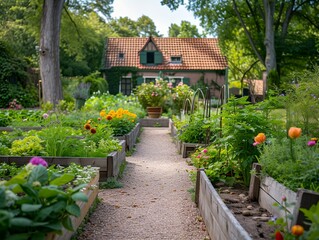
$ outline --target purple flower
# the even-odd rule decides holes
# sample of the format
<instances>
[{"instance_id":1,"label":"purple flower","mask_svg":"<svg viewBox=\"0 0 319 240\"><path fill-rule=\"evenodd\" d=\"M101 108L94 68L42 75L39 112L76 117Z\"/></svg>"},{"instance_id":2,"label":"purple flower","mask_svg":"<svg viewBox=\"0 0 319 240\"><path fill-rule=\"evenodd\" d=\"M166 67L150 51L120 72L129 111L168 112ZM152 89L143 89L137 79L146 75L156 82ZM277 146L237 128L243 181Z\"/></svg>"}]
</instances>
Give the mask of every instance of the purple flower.
<instances>
[{"instance_id":1,"label":"purple flower","mask_svg":"<svg viewBox=\"0 0 319 240\"><path fill-rule=\"evenodd\" d=\"M307 145L310 147L314 146L315 144L316 146L316 141L312 140L311 140L309 141L308 141Z\"/></svg>"},{"instance_id":2,"label":"purple flower","mask_svg":"<svg viewBox=\"0 0 319 240\"><path fill-rule=\"evenodd\" d=\"M30 160L29 164L30 163L33 165L41 165L45 167L49 166L48 165L47 163L43 158L39 157L34 157Z\"/></svg>"}]
</instances>

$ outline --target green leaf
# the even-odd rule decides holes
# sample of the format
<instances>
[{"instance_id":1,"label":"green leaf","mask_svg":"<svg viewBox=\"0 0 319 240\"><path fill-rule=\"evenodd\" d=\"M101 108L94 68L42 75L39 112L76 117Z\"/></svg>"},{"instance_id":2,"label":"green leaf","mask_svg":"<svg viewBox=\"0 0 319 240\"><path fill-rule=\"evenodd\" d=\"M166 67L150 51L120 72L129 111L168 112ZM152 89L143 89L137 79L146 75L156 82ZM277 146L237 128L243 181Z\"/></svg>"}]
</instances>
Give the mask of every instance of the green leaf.
<instances>
[{"instance_id":1,"label":"green leaf","mask_svg":"<svg viewBox=\"0 0 319 240\"><path fill-rule=\"evenodd\" d=\"M66 217L62 220L62 223L64 227L65 228L70 231L74 231L72 224L71 218L68 216Z\"/></svg>"},{"instance_id":2,"label":"green leaf","mask_svg":"<svg viewBox=\"0 0 319 240\"><path fill-rule=\"evenodd\" d=\"M53 213L59 212L66 207L66 202L64 201L59 201L47 207L43 208L40 210L36 219L42 221L40 220L44 220Z\"/></svg>"},{"instance_id":3,"label":"green leaf","mask_svg":"<svg viewBox=\"0 0 319 240\"><path fill-rule=\"evenodd\" d=\"M79 201L86 202L88 201L88 199L87 195L82 192L78 192L72 195L72 199L75 201Z\"/></svg>"},{"instance_id":4,"label":"green leaf","mask_svg":"<svg viewBox=\"0 0 319 240\"><path fill-rule=\"evenodd\" d=\"M72 189L72 192L77 192L82 189L88 186L86 185L88 184L82 184L80 185L79 185Z\"/></svg>"},{"instance_id":5,"label":"green leaf","mask_svg":"<svg viewBox=\"0 0 319 240\"><path fill-rule=\"evenodd\" d=\"M34 168L33 168L31 173L30 174L28 179L28 183L32 184L33 182L38 181L42 184L42 185L48 181L48 174L47 170L44 166L40 165L39 165Z\"/></svg>"},{"instance_id":6,"label":"green leaf","mask_svg":"<svg viewBox=\"0 0 319 240\"><path fill-rule=\"evenodd\" d=\"M44 226L46 227L56 231L61 231L62 229L62 224L59 222L53 222L55 223L50 223Z\"/></svg>"},{"instance_id":7,"label":"green leaf","mask_svg":"<svg viewBox=\"0 0 319 240\"><path fill-rule=\"evenodd\" d=\"M38 194L39 197L42 198L47 198L54 197L59 195L63 195L64 196L68 194L60 190L53 186L45 186L41 188Z\"/></svg>"},{"instance_id":8,"label":"green leaf","mask_svg":"<svg viewBox=\"0 0 319 240\"><path fill-rule=\"evenodd\" d=\"M15 227L31 227L33 223L33 221L27 218L19 217L15 218L14 217L11 221L11 225Z\"/></svg>"},{"instance_id":9,"label":"green leaf","mask_svg":"<svg viewBox=\"0 0 319 240\"><path fill-rule=\"evenodd\" d=\"M36 191L28 184L27 183L20 185L20 186L25 193L33 198L38 198L38 194L37 191Z\"/></svg>"},{"instance_id":10,"label":"green leaf","mask_svg":"<svg viewBox=\"0 0 319 240\"><path fill-rule=\"evenodd\" d=\"M21 209L23 212L33 212L38 210L43 206L40 204L22 204Z\"/></svg>"},{"instance_id":11,"label":"green leaf","mask_svg":"<svg viewBox=\"0 0 319 240\"><path fill-rule=\"evenodd\" d=\"M4 210L0 210L0 232L5 231L8 229L10 224L10 220L13 216L13 214L9 212Z\"/></svg>"},{"instance_id":12,"label":"green leaf","mask_svg":"<svg viewBox=\"0 0 319 240\"><path fill-rule=\"evenodd\" d=\"M75 177L73 174L65 173L67 174L64 174L61 176L55 179L50 182L50 185L54 185L59 186L66 184L72 181Z\"/></svg>"},{"instance_id":13,"label":"green leaf","mask_svg":"<svg viewBox=\"0 0 319 240\"><path fill-rule=\"evenodd\" d=\"M5 190L2 186L0 189L0 208L4 208L6 204L6 200L5 202L6 198Z\"/></svg>"},{"instance_id":14,"label":"green leaf","mask_svg":"<svg viewBox=\"0 0 319 240\"><path fill-rule=\"evenodd\" d=\"M31 233L22 233L20 234L14 234L7 237L6 240L23 240L30 239Z\"/></svg>"},{"instance_id":15,"label":"green leaf","mask_svg":"<svg viewBox=\"0 0 319 240\"><path fill-rule=\"evenodd\" d=\"M78 217L81 215L81 211L80 207L76 204L71 204L73 205L68 205L66 208L66 209L70 214L75 216Z\"/></svg>"}]
</instances>

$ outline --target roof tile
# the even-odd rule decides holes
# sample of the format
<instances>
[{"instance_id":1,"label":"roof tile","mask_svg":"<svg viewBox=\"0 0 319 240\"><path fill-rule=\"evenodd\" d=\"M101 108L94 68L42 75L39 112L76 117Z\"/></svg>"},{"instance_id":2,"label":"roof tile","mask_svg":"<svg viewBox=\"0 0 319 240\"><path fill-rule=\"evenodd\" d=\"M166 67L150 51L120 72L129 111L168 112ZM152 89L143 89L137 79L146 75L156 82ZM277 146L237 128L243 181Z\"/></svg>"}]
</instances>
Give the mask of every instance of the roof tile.
<instances>
[{"instance_id":1,"label":"roof tile","mask_svg":"<svg viewBox=\"0 0 319 240\"><path fill-rule=\"evenodd\" d=\"M143 49L149 38L128 37L124 38L108 38L106 42L105 68L108 69L116 66L137 67L141 69L164 70L168 70L172 69L177 70L224 70L227 66L227 62L226 57L223 56L219 47L217 38L161 38L153 37L151 38L159 50L163 55L163 64L153 66L140 64L139 52ZM170 64L170 56L182 56L182 64ZM119 59L119 53L125 54L123 59Z\"/></svg>"}]
</instances>

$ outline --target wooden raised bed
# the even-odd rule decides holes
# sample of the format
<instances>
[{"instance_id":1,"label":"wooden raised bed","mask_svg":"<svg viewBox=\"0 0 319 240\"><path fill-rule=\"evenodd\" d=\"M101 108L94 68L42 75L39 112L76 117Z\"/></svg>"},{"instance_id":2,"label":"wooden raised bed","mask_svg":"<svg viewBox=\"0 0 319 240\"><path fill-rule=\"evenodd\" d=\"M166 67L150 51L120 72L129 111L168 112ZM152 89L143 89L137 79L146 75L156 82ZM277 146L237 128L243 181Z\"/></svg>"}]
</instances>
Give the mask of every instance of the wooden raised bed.
<instances>
[{"instance_id":1,"label":"wooden raised bed","mask_svg":"<svg viewBox=\"0 0 319 240\"><path fill-rule=\"evenodd\" d=\"M71 218L73 229L74 227L74 232L69 231L65 229L64 228L61 235L55 234L48 234L46 238L46 240L69 240L74 234L83 221L86 215L88 214L89 210L93 204L96 199L98 195L99 187L98 189L99 176L99 172L97 172L97 174L90 182L84 192L88 197L88 201L86 202L77 202L77 203L81 210L81 216L77 217L72 216Z\"/></svg>"},{"instance_id":2,"label":"wooden raised bed","mask_svg":"<svg viewBox=\"0 0 319 240\"><path fill-rule=\"evenodd\" d=\"M289 223L291 226L297 224L304 226L305 230L309 228L309 226L305 224L305 217L303 213L298 209L303 208L309 209L313 204L317 204L319 200L319 193L304 189L300 189L296 192L292 191L274 179L268 176L266 177L261 177L259 173L262 167L257 163L253 163L253 170L256 174L252 174L249 191L249 196L251 200L258 200L259 205L267 210L275 216L280 217L284 217L284 211L280 211L279 207L274 206L274 202L282 206L282 199L284 195L287 199L287 203L295 203L295 204L287 208L289 214L293 215L293 220L289 219Z\"/></svg>"},{"instance_id":3,"label":"wooden raised bed","mask_svg":"<svg viewBox=\"0 0 319 240\"><path fill-rule=\"evenodd\" d=\"M162 118L144 118L139 120L139 122L141 125L141 127L169 127L169 120L170 119L161 117Z\"/></svg>"},{"instance_id":4,"label":"wooden raised bed","mask_svg":"<svg viewBox=\"0 0 319 240\"><path fill-rule=\"evenodd\" d=\"M225 204L211 183L203 169L199 169L197 175L196 186L196 190L195 201L199 208L200 213L203 218L209 235L212 240L230 239L243 240L252 240L248 233L246 231L240 224Z\"/></svg>"},{"instance_id":5,"label":"wooden raised bed","mask_svg":"<svg viewBox=\"0 0 319 240\"><path fill-rule=\"evenodd\" d=\"M111 152L107 157L103 158L96 158L74 157L49 157L43 156L42 158L46 160L49 165L55 165L68 166L71 162L84 166L90 165L94 167L99 167L100 181L104 181L112 177L117 177L119 173L121 164L125 161L126 156L125 149L125 141L121 139L120 144L122 147L121 151ZM16 157L18 156L0 156L0 161L8 163L15 163L19 166L27 164L31 158L30 156Z\"/></svg>"},{"instance_id":6,"label":"wooden raised bed","mask_svg":"<svg viewBox=\"0 0 319 240\"><path fill-rule=\"evenodd\" d=\"M117 136L116 138L120 140L125 140L126 144L126 150L129 151L133 150L133 149L135 145L140 132L140 123L137 123L133 130L129 133L123 136Z\"/></svg>"},{"instance_id":7,"label":"wooden raised bed","mask_svg":"<svg viewBox=\"0 0 319 240\"><path fill-rule=\"evenodd\" d=\"M181 154L183 158L187 158L188 157L194 152L195 152L196 149L201 146L206 146L205 144L191 143L186 143L182 142L181 145Z\"/></svg>"}]
</instances>

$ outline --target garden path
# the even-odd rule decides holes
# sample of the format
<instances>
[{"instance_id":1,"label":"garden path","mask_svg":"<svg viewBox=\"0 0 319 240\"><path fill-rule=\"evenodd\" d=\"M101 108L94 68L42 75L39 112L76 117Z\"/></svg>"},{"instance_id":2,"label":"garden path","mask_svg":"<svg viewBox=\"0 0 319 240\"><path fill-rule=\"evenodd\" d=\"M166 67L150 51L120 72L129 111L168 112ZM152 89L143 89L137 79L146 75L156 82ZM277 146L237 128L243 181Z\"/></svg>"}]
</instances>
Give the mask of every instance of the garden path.
<instances>
[{"instance_id":1,"label":"garden path","mask_svg":"<svg viewBox=\"0 0 319 240\"><path fill-rule=\"evenodd\" d=\"M136 149L132 156L126 158L127 162L127 166L122 179L119 181L123 183L123 188L115 189L107 189L99 191L99 197L102 201L94 212L85 226L82 233L77 239L80 240L103 240L141 240L145 239L158 240L168 239L171 240L198 240L209 239L208 234L205 229L205 225L201 220L198 209L192 200L189 191L193 186L190 180L188 172L193 168L187 164L183 158L178 154L170 136L168 128L143 128L140 138L140 143L137 144Z\"/></svg>"}]
</instances>

